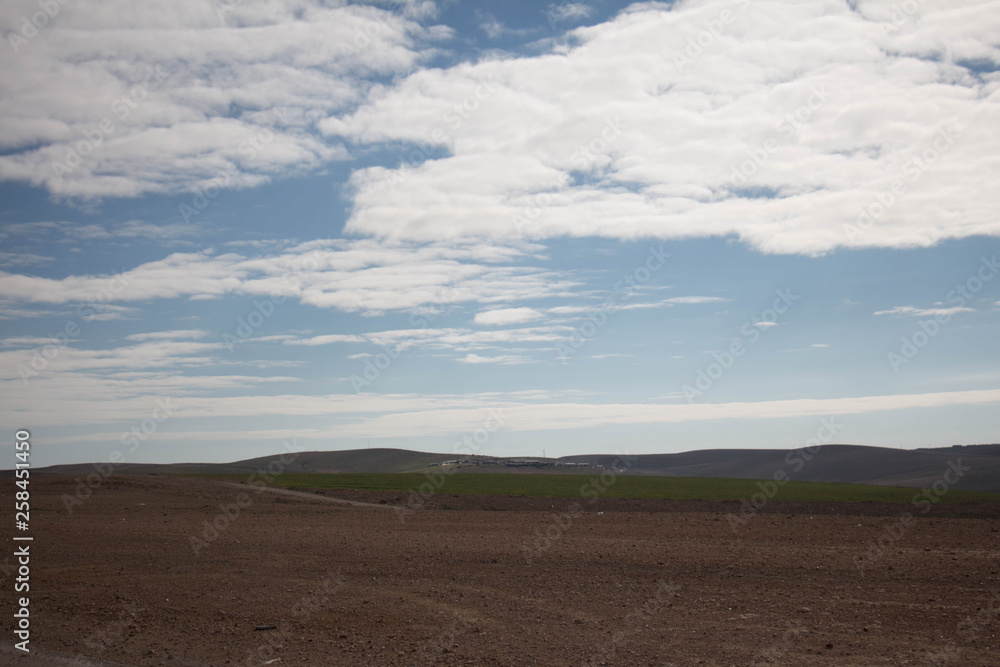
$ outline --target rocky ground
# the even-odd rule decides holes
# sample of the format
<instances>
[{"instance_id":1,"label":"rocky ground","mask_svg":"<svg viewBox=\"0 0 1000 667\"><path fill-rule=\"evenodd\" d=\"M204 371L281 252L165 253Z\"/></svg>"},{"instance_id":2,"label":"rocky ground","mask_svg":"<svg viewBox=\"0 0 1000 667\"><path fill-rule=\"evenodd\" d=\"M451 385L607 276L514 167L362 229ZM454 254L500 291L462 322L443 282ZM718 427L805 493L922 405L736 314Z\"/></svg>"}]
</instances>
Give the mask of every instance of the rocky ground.
<instances>
[{"instance_id":1,"label":"rocky ground","mask_svg":"<svg viewBox=\"0 0 1000 667\"><path fill-rule=\"evenodd\" d=\"M1000 523L996 505L938 506L910 523L901 518L913 506L772 504L735 529L727 517L735 504L600 500L578 511L571 500L436 496L421 510L405 513L393 508L401 494L277 493L201 479L113 476L69 511L77 486L73 477L37 476L32 479L31 655L13 651L12 614L7 613L0 662L23 665L571 665L999 665L1000 656ZM3 587L8 610L14 606L12 556L4 554ZM5 498L13 494L13 480L2 480ZM351 505L331 501L333 494L359 503Z\"/></svg>"}]
</instances>

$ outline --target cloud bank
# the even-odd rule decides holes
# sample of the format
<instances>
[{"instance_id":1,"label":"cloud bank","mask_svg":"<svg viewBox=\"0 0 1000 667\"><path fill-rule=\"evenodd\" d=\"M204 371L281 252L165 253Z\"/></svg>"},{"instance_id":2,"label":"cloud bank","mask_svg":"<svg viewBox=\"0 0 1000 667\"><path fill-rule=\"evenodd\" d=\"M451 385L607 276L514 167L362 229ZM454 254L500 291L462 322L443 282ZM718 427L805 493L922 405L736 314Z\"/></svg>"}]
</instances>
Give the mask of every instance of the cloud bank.
<instances>
[{"instance_id":1,"label":"cloud bank","mask_svg":"<svg viewBox=\"0 0 1000 667\"><path fill-rule=\"evenodd\" d=\"M352 175L350 234L426 242L458 238L593 236L619 239L735 236L763 252L817 254L840 248L929 246L946 239L1000 234L1000 194L991 181L999 162L1000 1L891 5L879 2L742 0L635 4L605 23L571 30L540 54L494 53L478 61L424 69L450 30L433 24L433 3L400 2L388 8L307 1L215 4L187 0L154 7L80 1L64 4L55 20L15 48L16 65L0 72L0 111L7 121L0 135L0 178L34 183L59 196L81 198L248 186L349 158L353 151L403 143L402 164L360 167ZM36 4L12 1L0 9L0 30L15 36ZM96 145L68 172L55 167L88 141ZM565 2L550 9L565 20L586 10L586 5Z\"/></svg>"}]
</instances>

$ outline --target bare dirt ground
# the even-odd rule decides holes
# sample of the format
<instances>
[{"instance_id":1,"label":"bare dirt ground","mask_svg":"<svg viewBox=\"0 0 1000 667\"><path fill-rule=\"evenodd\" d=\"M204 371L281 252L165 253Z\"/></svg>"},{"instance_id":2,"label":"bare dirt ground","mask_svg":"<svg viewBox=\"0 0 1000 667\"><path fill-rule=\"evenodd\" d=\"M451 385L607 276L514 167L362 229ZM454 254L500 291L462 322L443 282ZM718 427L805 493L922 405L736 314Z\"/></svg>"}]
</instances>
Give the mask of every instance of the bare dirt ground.
<instances>
[{"instance_id":1,"label":"bare dirt ground","mask_svg":"<svg viewBox=\"0 0 1000 667\"><path fill-rule=\"evenodd\" d=\"M62 497L76 493L73 477L39 476L32 479L31 654L24 657L12 649L12 613L5 613L0 663L16 665L571 665L1000 665L1000 524L995 507L969 506L949 517L943 505L909 524L898 523L908 506L818 507L772 505L735 531L725 517L735 507L719 503L597 502L581 514L570 510L572 500L435 497L426 509L402 515L378 495L351 498L371 505L345 505L308 494L266 492L213 481L162 477L111 477L69 514ZM14 608L9 546L3 575L6 609ZM3 497L13 495L12 480L2 480ZM868 548L881 539L881 551Z\"/></svg>"}]
</instances>

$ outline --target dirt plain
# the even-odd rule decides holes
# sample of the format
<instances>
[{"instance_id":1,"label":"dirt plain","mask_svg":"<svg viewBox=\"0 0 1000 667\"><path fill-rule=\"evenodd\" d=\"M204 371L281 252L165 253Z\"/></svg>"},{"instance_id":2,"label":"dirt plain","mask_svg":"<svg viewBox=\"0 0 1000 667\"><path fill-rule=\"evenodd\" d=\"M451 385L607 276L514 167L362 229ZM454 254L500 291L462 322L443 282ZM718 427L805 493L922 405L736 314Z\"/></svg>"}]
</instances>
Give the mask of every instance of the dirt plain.
<instances>
[{"instance_id":1,"label":"dirt plain","mask_svg":"<svg viewBox=\"0 0 1000 667\"><path fill-rule=\"evenodd\" d=\"M402 494L354 493L280 493L201 479L112 476L70 512L64 502L78 487L73 477L46 475L32 478L31 655L14 651L12 613L7 613L0 662L13 665L581 665L1000 665L1000 509L995 505L939 506L908 524L899 520L912 506L771 503L736 529L727 518L736 504L598 500L577 510L573 500L436 495L415 512L394 509ZM14 609L11 547L2 573L7 609ZM13 496L13 480L0 481L5 497ZM356 502L350 505L330 500L332 494Z\"/></svg>"}]
</instances>

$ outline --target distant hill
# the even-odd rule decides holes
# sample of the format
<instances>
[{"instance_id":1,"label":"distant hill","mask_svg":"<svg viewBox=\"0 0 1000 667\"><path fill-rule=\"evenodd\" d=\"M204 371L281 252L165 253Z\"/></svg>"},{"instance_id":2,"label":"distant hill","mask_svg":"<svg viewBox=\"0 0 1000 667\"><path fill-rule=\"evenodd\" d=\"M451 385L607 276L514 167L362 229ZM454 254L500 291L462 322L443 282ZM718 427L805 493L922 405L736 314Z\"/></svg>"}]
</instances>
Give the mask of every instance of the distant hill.
<instances>
[{"instance_id":1,"label":"distant hill","mask_svg":"<svg viewBox=\"0 0 1000 667\"><path fill-rule=\"evenodd\" d=\"M432 464L455 459L456 455L437 454L387 448L317 452L308 452L296 454L293 461L285 469L290 472L373 473L398 473L422 470ZM264 467L276 457L262 457L238 462L231 465L254 470Z\"/></svg>"},{"instance_id":2,"label":"distant hill","mask_svg":"<svg viewBox=\"0 0 1000 667\"><path fill-rule=\"evenodd\" d=\"M631 463L630 470L636 474L672 476L768 479L781 469L793 480L807 481L877 484L910 487L921 487L932 484L949 469L949 461L968 469L953 487L957 489L1000 492L1000 445L981 445L909 450L851 445L824 445L807 461L801 452L786 450L748 450L744 449L702 450L675 454L640 455ZM617 457L612 455L565 456L564 461L609 466L613 465Z\"/></svg>"},{"instance_id":3,"label":"distant hill","mask_svg":"<svg viewBox=\"0 0 1000 667\"><path fill-rule=\"evenodd\" d=\"M907 450L851 445L824 445L809 458L798 450L713 449L671 454L636 455L627 465L627 474L690 477L769 479L781 470L792 480L875 484L921 488L941 479L952 463L967 468L953 488L965 490L1000 492L1000 445L977 445ZM297 453L283 468L284 472L379 473L422 472L456 459L455 454L437 454L387 448ZM460 466L463 472L553 472L592 474L621 464L616 455L580 455L551 459L514 457L506 458L478 456L464 459ZM279 457L269 456L222 464L123 464L116 467L116 472L124 474L250 474L267 468ZM93 472L93 464L77 464L35 469L39 472L82 474Z\"/></svg>"},{"instance_id":4,"label":"distant hill","mask_svg":"<svg viewBox=\"0 0 1000 667\"><path fill-rule=\"evenodd\" d=\"M313 473L318 472L353 473L396 473L421 471L433 464L455 459L455 455L427 453L400 449L378 448L354 450L299 452L292 455L284 455L283 472ZM222 464L204 463L156 464L123 464L116 466L116 472L124 474L248 474L265 469L273 462L282 460L280 456L267 456ZM37 471L64 474L77 474L93 472L93 464L68 464L36 469Z\"/></svg>"}]
</instances>

